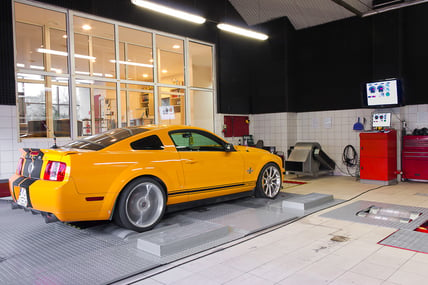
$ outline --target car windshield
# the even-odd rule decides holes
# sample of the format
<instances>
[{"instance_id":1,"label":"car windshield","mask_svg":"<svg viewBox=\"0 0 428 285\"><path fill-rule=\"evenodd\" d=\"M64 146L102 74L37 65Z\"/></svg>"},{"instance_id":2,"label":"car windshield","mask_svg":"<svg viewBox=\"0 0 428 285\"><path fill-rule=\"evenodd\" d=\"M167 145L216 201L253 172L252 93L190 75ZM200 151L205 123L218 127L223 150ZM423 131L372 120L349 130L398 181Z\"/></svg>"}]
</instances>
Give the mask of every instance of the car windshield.
<instances>
[{"instance_id":1,"label":"car windshield","mask_svg":"<svg viewBox=\"0 0 428 285\"><path fill-rule=\"evenodd\" d=\"M114 129L98 134L88 137L76 140L67 144L62 147L65 148L69 148L95 150L100 150L108 146L127 138L132 136L149 130L147 129L136 127L129 127L127 128L120 128Z\"/></svg>"}]
</instances>

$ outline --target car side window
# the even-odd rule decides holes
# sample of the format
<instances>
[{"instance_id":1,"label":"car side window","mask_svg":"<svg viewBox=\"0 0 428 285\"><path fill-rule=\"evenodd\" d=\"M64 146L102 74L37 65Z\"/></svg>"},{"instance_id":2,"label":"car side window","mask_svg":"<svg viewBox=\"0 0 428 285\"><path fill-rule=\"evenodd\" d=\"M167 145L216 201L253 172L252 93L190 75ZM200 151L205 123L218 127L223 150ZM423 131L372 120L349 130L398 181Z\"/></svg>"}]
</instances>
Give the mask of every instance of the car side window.
<instances>
[{"instance_id":1,"label":"car side window","mask_svg":"<svg viewBox=\"0 0 428 285\"><path fill-rule=\"evenodd\" d=\"M186 130L187 131L181 131L170 133L171 138L176 146L177 151L223 151L225 150L223 142L220 141L209 135L205 133Z\"/></svg>"},{"instance_id":2,"label":"car side window","mask_svg":"<svg viewBox=\"0 0 428 285\"><path fill-rule=\"evenodd\" d=\"M163 145L161 141L158 136L154 135L152 135L133 142L131 144L132 149L137 150L161 150L163 149Z\"/></svg>"}]
</instances>

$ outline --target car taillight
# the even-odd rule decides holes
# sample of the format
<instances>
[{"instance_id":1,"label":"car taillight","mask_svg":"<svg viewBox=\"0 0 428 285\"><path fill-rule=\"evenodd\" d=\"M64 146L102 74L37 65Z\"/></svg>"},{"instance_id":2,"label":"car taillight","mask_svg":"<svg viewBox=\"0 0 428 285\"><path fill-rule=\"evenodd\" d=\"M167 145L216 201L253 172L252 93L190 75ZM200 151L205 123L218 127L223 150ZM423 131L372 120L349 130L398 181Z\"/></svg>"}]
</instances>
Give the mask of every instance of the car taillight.
<instances>
[{"instance_id":1,"label":"car taillight","mask_svg":"<svg viewBox=\"0 0 428 285\"><path fill-rule=\"evenodd\" d=\"M16 171L17 176L18 175L21 175L24 162L24 159L22 158L20 158L18 164Z\"/></svg>"},{"instance_id":2,"label":"car taillight","mask_svg":"<svg viewBox=\"0 0 428 285\"><path fill-rule=\"evenodd\" d=\"M52 161L48 161L44 174L44 180L59 181L63 181L65 176L66 168L66 164L62 162Z\"/></svg>"}]
</instances>

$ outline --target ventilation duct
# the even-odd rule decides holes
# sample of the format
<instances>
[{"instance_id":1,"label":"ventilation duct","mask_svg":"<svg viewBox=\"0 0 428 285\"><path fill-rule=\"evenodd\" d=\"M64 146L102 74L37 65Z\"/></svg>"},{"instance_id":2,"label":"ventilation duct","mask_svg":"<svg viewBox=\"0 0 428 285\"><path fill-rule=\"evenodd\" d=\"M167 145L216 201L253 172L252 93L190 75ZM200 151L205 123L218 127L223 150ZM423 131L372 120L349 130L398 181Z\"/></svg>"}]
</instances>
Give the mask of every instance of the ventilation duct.
<instances>
[{"instance_id":1,"label":"ventilation duct","mask_svg":"<svg viewBox=\"0 0 428 285\"><path fill-rule=\"evenodd\" d=\"M403 0L373 0L372 3L372 7L375 9L390 5L397 4L405 1Z\"/></svg>"}]
</instances>

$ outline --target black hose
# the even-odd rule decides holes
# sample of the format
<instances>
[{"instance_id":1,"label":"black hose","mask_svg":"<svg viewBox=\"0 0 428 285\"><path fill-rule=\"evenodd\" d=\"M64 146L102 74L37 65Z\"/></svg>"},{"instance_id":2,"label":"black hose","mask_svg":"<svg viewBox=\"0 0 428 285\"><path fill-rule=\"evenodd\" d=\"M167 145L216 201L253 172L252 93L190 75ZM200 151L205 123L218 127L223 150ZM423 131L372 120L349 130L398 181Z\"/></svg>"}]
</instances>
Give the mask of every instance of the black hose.
<instances>
[{"instance_id":1,"label":"black hose","mask_svg":"<svg viewBox=\"0 0 428 285\"><path fill-rule=\"evenodd\" d=\"M355 149L352 145L348 145L344 148L343 153L342 160L344 165L346 165L349 176L350 175L353 177L357 177L359 173L359 170L358 167L353 175L350 171L350 168L353 168L358 166L359 164L358 155Z\"/></svg>"}]
</instances>

